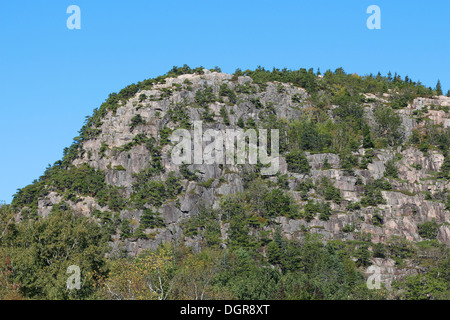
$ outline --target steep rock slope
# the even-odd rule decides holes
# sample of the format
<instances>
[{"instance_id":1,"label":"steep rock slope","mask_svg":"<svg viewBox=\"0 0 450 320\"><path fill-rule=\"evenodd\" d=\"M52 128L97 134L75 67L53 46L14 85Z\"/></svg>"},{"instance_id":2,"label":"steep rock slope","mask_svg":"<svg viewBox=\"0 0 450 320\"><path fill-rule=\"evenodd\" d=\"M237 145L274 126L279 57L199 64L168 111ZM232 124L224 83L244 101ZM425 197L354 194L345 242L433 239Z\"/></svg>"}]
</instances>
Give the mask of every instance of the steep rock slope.
<instances>
[{"instance_id":1,"label":"steep rock slope","mask_svg":"<svg viewBox=\"0 0 450 320\"><path fill-rule=\"evenodd\" d=\"M25 219L34 214L47 216L58 206L65 206L80 214L94 216L111 230L111 242L113 250L123 250L134 257L144 248L156 248L160 242L181 241L198 249L208 240L205 232L209 229L198 219L213 211L216 215L207 222L215 221L221 246L231 245L230 219L226 217L226 201L251 190L250 197L264 196L276 189L291 197L280 205L295 206L294 212L269 211L267 202L252 205L248 233L264 245L278 227L287 239L300 238L307 232L321 234L325 240L369 240L373 243L387 243L394 235L417 243L425 239L419 229L425 223L435 223L436 237L441 243L450 244L450 215L446 205L448 180L443 169L446 157L441 149L423 143L424 131L429 135L434 127L448 135L450 98L441 96L415 97L398 107L393 107L395 92L365 93L361 102L362 116L372 137L379 140L371 147L364 147L362 139L349 150L341 146L342 141L355 138L336 135L327 138L327 147L321 151L301 148L310 169L302 171L293 168L287 158L292 149L292 136L281 134L281 154L279 175L261 177L256 165L207 164L175 165L172 160L170 135L177 127L192 130L193 121L203 121L204 129L224 130L228 128L275 128L295 131L290 122L305 119L306 123L324 123L320 128L338 126L343 117L339 111L342 106L331 101L325 107L312 98L311 91L296 84L274 81L260 82L247 75L233 75L204 69L198 72L164 77L117 97L113 95L86 123L74 145L66 150L64 160L57 165L70 173L77 168L93 169L99 176L99 187L94 190L81 191L70 184L53 185L44 178L31 199L25 197L33 186L22 189L16 196L13 205L20 214L17 219ZM384 108L394 112L400 121L394 131L381 123ZM389 261L379 262L391 274ZM314 74L314 81L320 83L325 77ZM307 137L305 124L299 132ZM52 175L51 167L46 173L48 177Z\"/></svg>"}]
</instances>

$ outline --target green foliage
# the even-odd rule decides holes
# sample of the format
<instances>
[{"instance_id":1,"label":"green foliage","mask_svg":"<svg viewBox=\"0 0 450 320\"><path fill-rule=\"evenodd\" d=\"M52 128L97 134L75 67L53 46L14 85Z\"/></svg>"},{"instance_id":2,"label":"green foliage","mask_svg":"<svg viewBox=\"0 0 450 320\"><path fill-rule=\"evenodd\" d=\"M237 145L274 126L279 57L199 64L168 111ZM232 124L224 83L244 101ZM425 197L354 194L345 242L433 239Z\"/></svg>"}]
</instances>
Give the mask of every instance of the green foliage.
<instances>
[{"instance_id":1,"label":"green foliage","mask_svg":"<svg viewBox=\"0 0 450 320\"><path fill-rule=\"evenodd\" d=\"M392 160L386 161L384 174L385 177L398 178L398 169L395 165L394 161Z\"/></svg>"},{"instance_id":2,"label":"green foliage","mask_svg":"<svg viewBox=\"0 0 450 320\"><path fill-rule=\"evenodd\" d=\"M339 106L333 110L334 115L341 121L351 126L353 129L358 130L362 128L363 112L363 108L360 104L362 97L355 95L351 95L348 90L340 90L334 95L332 102Z\"/></svg>"},{"instance_id":3,"label":"green foliage","mask_svg":"<svg viewBox=\"0 0 450 320\"><path fill-rule=\"evenodd\" d=\"M380 107L375 110L374 115L377 122L377 126L375 131L377 135L377 137L384 140L388 146L394 146L400 144L403 140L403 130L401 117L395 111L390 108L386 107Z\"/></svg>"},{"instance_id":4,"label":"green foliage","mask_svg":"<svg viewBox=\"0 0 450 320\"><path fill-rule=\"evenodd\" d=\"M371 263L370 261L371 255L368 249L367 245L361 245L358 249L355 254L357 260L356 261L356 265L359 266L368 267Z\"/></svg>"},{"instance_id":5,"label":"green foliage","mask_svg":"<svg viewBox=\"0 0 450 320\"><path fill-rule=\"evenodd\" d=\"M450 263L450 259L446 258L436 266L429 269L428 272L409 276L401 282L396 282L393 287L400 292L400 298L407 300L448 300L450 297L450 278L449 273Z\"/></svg>"},{"instance_id":6,"label":"green foliage","mask_svg":"<svg viewBox=\"0 0 450 320\"><path fill-rule=\"evenodd\" d=\"M138 238L142 238L146 239L147 235L144 233L145 229L149 228L153 229L154 228L159 228L164 227L166 226L162 217L161 217L159 212L155 212L152 210L148 208L147 208L143 210L143 214L141 215L140 220L139 227L136 229L135 234Z\"/></svg>"},{"instance_id":7,"label":"green foliage","mask_svg":"<svg viewBox=\"0 0 450 320\"><path fill-rule=\"evenodd\" d=\"M361 203L359 202L349 202L346 209L349 211L356 211L361 209Z\"/></svg>"},{"instance_id":8,"label":"green foliage","mask_svg":"<svg viewBox=\"0 0 450 320\"><path fill-rule=\"evenodd\" d=\"M307 151L326 151L332 148L332 137L334 128L333 124L324 118L323 121L318 121L308 116L304 116L298 120L291 120L287 129L287 134L289 142L289 147L292 149L297 149ZM324 115L320 115L321 119Z\"/></svg>"},{"instance_id":9,"label":"green foliage","mask_svg":"<svg viewBox=\"0 0 450 320\"><path fill-rule=\"evenodd\" d=\"M143 93L139 95L139 102L141 102L141 103L145 101L147 99L147 95Z\"/></svg>"},{"instance_id":10,"label":"green foliage","mask_svg":"<svg viewBox=\"0 0 450 320\"><path fill-rule=\"evenodd\" d=\"M280 173L277 177L277 186L284 190L289 190L289 178L288 174L286 174L280 175Z\"/></svg>"},{"instance_id":11,"label":"green foliage","mask_svg":"<svg viewBox=\"0 0 450 320\"><path fill-rule=\"evenodd\" d=\"M102 143L99 150L99 156L101 160L106 154L107 149L108 151L108 144L104 142L102 142Z\"/></svg>"},{"instance_id":12,"label":"green foliage","mask_svg":"<svg viewBox=\"0 0 450 320\"><path fill-rule=\"evenodd\" d=\"M175 122L173 123L178 123L180 128L189 129L190 129L191 125L190 119L189 115L187 111L187 105L183 103L182 104L178 104L174 106L176 107L171 108L167 111L167 115L169 116L170 121Z\"/></svg>"},{"instance_id":13,"label":"green foliage","mask_svg":"<svg viewBox=\"0 0 450 320\"><path fill-rule=\"evenodd\" d=\"M122 219L121 223L119 227L120 237L122 239L126 239L132 236L132 228L129 219Z\"/></svg>"},{"instance_id":14,"label":"green foliage","mask_svg":"<svg viewBox=\"0 0 450 320\"><path fill-rule=\"evenodd\" d=\"M249 248L250 244L249 227L247 223L245 223L246 219L245 215L243 213L239 213L232 216L230 220L229 231L228 245L233 249L242 248Z\"/></svg>"},{"instance_id":15,"label":"green foliage","mask_svg":"<svg viewBox=\"0 0 450 320\"><path fill-rule=\"evenodd\" d=\"M173 251L150 251L136 259L105 258L107 243L115 233L122 239L133 237L147 238L146 229L165 227L164 221L158 212L163 203L175 199L182 191L181 179L173 172L168 173L164 181L156 181L165 172L161 160L161 147L168 144L171 130L167 125L156 138L137 133L130 143L110 151L130 151L134 146L143 145L150 151L152 161L148 168L133 176L132 193L130 200L124 198L125 189L106 185L104 173L86 165L74 166L73 161L87 150L82 147L85 141L98 137L103 118L110 112L114 113L130 99L137 96L140 103L152 98L141 92L170 77L188 73L203 73L203 68L192 69L186 65L180 68L175 67L164 76L133 84L110 96L87 120L72 145L64 150L63 159L47 169L44 175L30 185L17 191L11 206L0 206L0 246L0 257L11 257L11 263L0 265L0 286L10 289L10 283L21 283L20 295L28 298L47 299L80 299L95 298L107 291L103 281L110 285L117 280L134 281L127 271L133 270L141 286L134 297L156 297L155 292L148 292L153 280L163 274L164 298L186 298L269 299L366 299L383 297L382 293L368 291L360 269L370 264L369 244L373 247L373 257L394 259L399 267L403 267L408 259L419 259L428 272L409 277L398 285L400 298L413 299L449 298L448 260L435 242L427 241L416 246L401 237L393 237L385 244L370 244L370 238L362 232L356 234L356 246L349 242L331 241L325 243L304 225L301 240L285 240L275 222L277 217L311 220L317 216L321 221L328 221L332 213L329 201L342 202L340 191L326 177L314 186L312 179L303 180L296 188L305 204L301 211L289 191L289 175L277 175L276 180L261 178L258 165L246 174L244 192L223 196L218 210L203 207L182 225L185 237L196 236L200 239L200 251L195 253L182 245ZM311 69L267 71L259 66L255 71L237 70L230 84L222 84L217 99L212 87L204 87L195 92L195 106L203 108L203 120L213 122L215 118L208 105L218 100L233 105L238 103L237 92L242 100L253 104L259 111L259 119L246 116L237 120L240 128L280 128L280 151L285 155L289 171L308 175L311 169L304 152L333 152L341 155L342 170L352 175L356 167L365 169L375 156L374 147L394 146L402 142L403 136L400 116L393 110L403 108L418 95L430 96L433 92L406 77L404 81L398 76L362 76L347 74L340 68L333 72L328 70L320 79ZM287 82L306 89L309 95L306 102L299 94L292 96L293 105L308 104L299 118L290 120L278 119L272 103L262 103L256 93L267 88L267 81L279 81L278 94L287 94ZM413 132L409 142L425 151L438 147L446 157L437 177L448 178L450 170L447 151L450 140L450 130L422 119L422 127ZM47 219L37 217L37 202L54 190L66 201L75 203L87 196L94 197L102 208L91 213L94 218L76 217L67 211L68 203L56 204ZM374 206L385 203L380 191L393 189L385 179L367 182L361 203L348 203L347 211L361 210L361 206ZM69 264L81 264L83 290L71 292L65 289L66 269ZM170 123L190 129L190 120L186 102L171 107L167 113ZM418 225L419 234L426 239L436 239L439 225L432 221ZM128 219L120 219L118 212L125 209L142 211L139 227ZM183 84L161 89L160 99L165 99L178 89L192 90L191 83L187 78ZM364 102L376 106L374 127L370 128L364 119ZM380 107L377 99L366 99L364 93L391 93L388 105ZM183 165L179 175L190 181L198 180L196 174ZM385 176L396 178L399 174L394 162L387 162ZM131 121L131 130L146 122L137 114ZM19 223L10 223L12 213L20 211L24 220ZM383 226L383 216L376 212L371 220L374 225ZM237 77L243 75L253 78L253 83L237 84ZM225 126L230 124L226 107L219 112ZM107 156L108 146L104 141L99 150L100 158ZM362 144L366 151L360 162L355 152ZM313 188L320 201L308 199L308 194ZM214 185L214 178L198 184L208 188ZM344 225L343 232L354 232L356 225ZM3 286L5 269L13 275ZM228 225L226 240L222 238L223 225ZM322 169L331 169L327 157ZM153 271L144 275L136 274L149 268ZM329 119L330 111L335 115L335 123ZM111 273L106 273L106 260L111 268ZM427 110L422 110L416 117L423 117ZM443 195L430 198L444 201ZM88 158L92 158L92 150L88 150ZM120 164L115 170L125 170ZM138 288L130 286L128 293ZM240 94L254 95L246 98Z\"/></svg>"},{"instance_id":16,"label":"green foliage","mask_svg":"<svg viewBox=\"0 0 450 320\"><path fill-rule=\"evenodd\" d=\"M230 122L227 111L226 111L225 107L221 107L220 112L220 114L222 118L225 125L230 125Z\"/></svg>"},{"instance_id":17,"label":"green foliage","mask_svg":"<svg viewBox=\"0 0 450 320\"><path fill-rule=\"evenodd\" d=\"M159 154L160 150L157 145L156 141L154 137L149 137L144 133L139 133L134 137L132 141L126 144L119 148L116 148L120 151L125 151L127 152L131 150L135 146L144 144L146 147L151 153L152 157L156 158L151 160L155 160L160 156Z\"/></svg>"},{"instance_id":18,"label":"green foliage","mask_svg":"<svg viewBox=\"0 0 450 320\"><path fill-rule=\"evenodd\" d=\"M309 222L315 217L316 213L320 211L320 206L312 200L308 200L304 207L304 212L302 216L302 218Z\"/></svg>"},{"instance_id":19,"label":"green foliage","mask_svg":"<svg viewBox=\"0 0 450 320\"><path fill-rule=\"evenodd\" d=\"M296 190L297 192L298 190L301 194L302 200L307 200L307 195L310 190L314 188L313 180L310 178L307 179L302 181L297 185Z\"/></svg>"},{"instance_id":20,"label":"green foliage","mask_svg":"<svg viewBox=\"0 0 450 320\"><path fill-rule=\"evenodd\" d=\"M374 148L374 141L373 141L371 132L370 128L368 124L364 124L362 129L363 139L363 145L362 143L363 148Z\"/></svg>"},{"instance_id":21,"label":"green foliage","mask_svg":"<svg viewBox=\"0 0 450 320\"><path fill-rule=\"evenodd\" d=\"M330 163L329 162L328 157L326 157L323 163L322 168L323 170L327 170L332 168Z\"/></svg>"},{"instance_id":22,"label":"green foliage","mask_svg":"<svg viewBox=\"0 0 450 320\"><path fill-rule=\"evenodd\" d=\"M383 243L376 243L373 247L373 257L376 258L383 258L383 260L386 256L386 251L385 247Z\"/></svg>"},{"instance_id":23,"label":"green foliage","mask_svg":"<svg viewBox=\"0 0 450 320\"><path fill-rule=\"evenodd\" d=\"M333 182L329 179L327 177L323 176L320 181L319 185L317 186L316 191L320 194L326 199L324 200L330 200L335 202L339 204L340 203L342 199L340 194L340 190L334 186Z\"/></svg>"},{"instance_id":24,"label":"green foliage","mask_svg":"<svg viewBox=\"0 0 450 320\"><path fill-rule=\"evenodd\" d=\"M131 120L130 127L130 129L132 132L134 128L140 125L146 124L145 123L145 122L140 114L136 114Z\"/></svg>"},{"instance_id":25,"label":"green foliage","mask_svg":"<svg viewBox=\"0 0 450 320\"><path fill-rule=\"evenodd\" d=\"M393 188L389 182L382 179L378 179L373 181L369 181L364 187L364 196L361 201L361 205L366 206L376 206L379 204L385 204L386 202L382 195L381 190L390 190Z\"/></svg>"},{"instance_id":26,"label":"green foliage","mask_svg":"<svg viewBox=\"0 0 450 320\"><path fill-rule=\"evenodd\" d=\"M402 237L398 236L391 236L386 242L386 248L388 253L390 257L400 259L405 259L413 257L414 254L416 249L414 247L408 240Z\"/></svg>"},{"instance_id":27,"label":"green foliage","mask_svg":"<svg viewBox=\"0 0 450 320\"><path fill-rule=\"evenodd\" d=\"M237 126L241 128L245 128L245 123L242 117L240 117L237 122Z\"/></svg>"},{"instance_id":28,"label":"green foliage","mask_svg":"<svg viewBox=\"0 0 450 320\"><path fill-rule=\"evenodd\" d=\"M392 96L390 105L392 109L399 109L406 108L411 101L415 98L415 95L410 91L405 91L402 93L397 93Z\"/></svg>"},{"instance_id":29,"label":"green foliage","mask_svg":"<svg viewBox=\"0 0 450 320\"><path fill-rule=\"evenodd\" d=\"M440 81L439 79L436 86L436 95L443 95L442 88Z\"/></svg>"},{"instance_id":30,"label":"green foliage","mask_svg":"<svg viewBox=\"0 0 450 320\"><path fill-rule=\"evenodd\" d=\"M298 209L296 204L294 200L290 194L286 192L276 188L266 192L262 196L262 200L264 204L262 212L262 217L267 218L274 218L278 216L285 216L291 218L295 218L298 214Z\"/></svg>"},{"instance_id":31,"label":"green foliage","mask_svg":"<svg viewBox=\"0 0 450 320\"><path fill-rule=\"evenodd\" d=\"M272 219L279 216L285 216L290 218L294 218L298 216L298 207L294 199L290 193L277 188L269 188L261 179L256 179L244 192L232 197L226 197L222 203L223 217L225 221L229 219L240 211L245 211L249 214L255 214L263 219Z\"/></svg>"},{"instance_id":32,"label":"green foliage","mask_svg":"<svg viewBox=\"0 0 450 320\"><path fill-rule=\"evenodd\" d=\"M444 159L444 161L440 168L439 172L437 176L439 178L447 178L447 180L450 176L450 157L449 153L446 153Z\"/></svg>"},{"instance_id":33,"label":"green foliage","mask_svg":"<svg viewBox=\"0 0 450 320\"><path fill-rule=\"evenodd\" d=\"M95 217L97 220L102 232L107 239L110 240L112 239L112 235L116 233L117 228L119 227L121 222L118 213L113 213L107 210L101 211L97 209L91 212L91 216ZM67 206L66 204L60 204L52 207L52 212L56 210L58 211L65 210Z\"/></svg>"},{"instance_id":34,"label":"green foliage","mask_svg":"<svg viewBox=\"0 0 450 320\"><path fill-rule=\"evenodd\" d=\"M354 232L356 228L355 226L351 224L348 224L344 226L342 230L345 233L349 233Z\"/></svg>"},{"instance_id":35,"label":"green foliage","mask_svg":"<svg viewBox=\"0 0 450 320\"><path fill-rule=\"evenodd\" d=\"M91 167L87 164L83 164L78 167L72 166L65 170L61 165L61 162L57 162L53 167L48 167L43 175L32 184L18 190L12 202L12 207L15 211L25 207L30 208L31 212L36 212L38 199L42 198L52 191L67 195L72 194L83 196L90 196L95 197L106 190L105 178L102 172Z\"/></svg>"},{"instance_id":36,"label":"green foliage","mask_svg":"<svg viewBox=\"0 0 450 320\"><path fill-rule=\"evenodd\" d=\"M216 101L216 97L213 92L213 88L208 86L204 88L197 90L195 96L195 100L198 105L202 107L207 107L208 104Z\"/></svg>"},{"instance_id":37,"label":"green foliage","mask_svg":"<svg viewBox=\"0 0 450 320\"><path fill-rule=\"evenodd\" d=\"M306 157L302 152L297 150L298 151L293 151L289 152L286 156L286 160L288 168L288 170L292 172L304 174L308 174L310 171L310 166Z\"/></svg>"},{"instance_id":38,"label":"green foliage","mask_svg":"<svg viewBox=\"0 0 450 320\"><path fill-rule=\"evenodd\" d=\"M197 177L194 172L193 172L188 169L188 165L183 163L180 167L179 173L183 176L183 178L188 180L189 181L193 181L197 180Z\"/></svg>"},{"instance_id":39,"label":"green foliage","mask_svg":"<svg viewBox=\"0 0 450 320\"><path fill-rule=\"evenodd\" d=\"M209 179L208 180L203 182L199 182L197 185L202 187L209 188L210 188L213 183L216 180L213 178Z\"/></svg>"},{"instance_id":40,"label":"green foliage","mask_svg":"<svg viewBox=\"0 0 450 320\"><path fill-rule=\"evenodd\" d=\"M55 212L44 219L16 224L13 231L2 244L1 252L8 256L13 266L13 276L21 285L20 290L24 297L35 299L82 299L95 298L95 283L98 278L106 275L104 254L107 247L105 238L99 226L89 218L77 217L67 211L55 210ZM80 267L81 272L81 290L66 290L67 275L66 270L71 265L76 265Z\"/></svg>"},{"instance_id":41,"label":"green foliage","mask_svg":"<svg viewBox=\"0 0 450 320\"><path fill-rule=\"evenodd\" d=\"M381 226L383 225L384 221L383 217L382 215L378 213L374 213L372 217L372 222L374 226L382 227Z\"/></svg>"},{"instance_id":42,"label":"green foliage","mask_svg":"<svg viewBox=\"0 0 450 320\"><path fill-rule=\"evenodd\" d=\"M108 206L108 207L115 212L118 212L123 209L126 205L126 201L124 193L124 187L119 187L108 185L99 191L96 196L99 205L102 207Z\"/></svg>"},{"instance_id":43,"label":"green foliage","mask_svg":"<svg viewBox=\"0 0 450 320\"><path fill-rule=\"evenodd\" d=\"M256 129L256 123L254 119L252 118L250 118L247 120L246 127L252 129Z\"/></svg>"},{"instance_id":44,"label":"green foliage","mask_svg":"<svg viewBox=\"0 0 450 320\"><path fill-rule=\"evenodd\" d=\"M181 191L181 185L178 178L175 176L174 172L170 172L166 180L166 184L160 181L152 180L153 172L152 168L145 170L133 175L135 181L132 186L133 192L131 198L135 207L139 209L144 209L147 204L155 207L159 207L166 201L175 198Z\"/></svg>"},{"instance_id":45,"label":"green foliage","mask_svg":"<svg viewBox=\"0 0 450 320\"><path fill-rule=\"evenodd\" d=\"M341 167L345 174L350 175L355 175L354 170L359 164L358 162L358 158L351 153L350 150L347 149L343 150L343 151L340 156L341 162Z\"/></svg>"},{"instance_id":46,"label":"green foliage","mask_svg":"<svg viewBox=\"0 0 450 320\"><path fill-rule=\"evenodd\" d=\"M323 202L325 203L321 203L319 210L319 219L323 221L328 221L331 215L331 208L329 203L327 202Z\"/></svg>"},{"instance_id":47,"label":"green foliage","mask_svg":"<svg viewBox=\"0 0 450 320\"><path fill-rule=\"evenodd\" d=\"M265 70L264 68L258 67L255 71L247 70L240 75L250 76L256 84L263 84L270 81L288 82L298 86L306 89L310 93L314 92L317 88L316 77L312 70L308 71L306 69L302 69L295 71L284 69L282 70L274 68L272 71Z\"/></svg>"},{"instance_id":48,"label":"green foliage","mask_svg":"<svg viewBox=\"0 0 450 320\"><path fill-rule=\"evenodd\" d=\"M166 192L169 197L172 198L176 197L181 191L183 187L182 186L179 177L177 177L174 171L170 171L172 172L169 172L165 182L166 182Z\"/></svg>"},{"instance_id":49,"label":"green foliage","mask_svg":"<svg viewBox=\"0 0 450 320\"><path fill-rule=\"evenodd\" d=\"M419 235L423 238L426 239L436 239L438 234L438 229L440 225L437 223L435 219L431 220L433 221L427 221L421 224L417 225Z\"/></svg>"},{"instance_id":50,"label":"green foliage","mask_svg":"<svg viewBox=\"0 0 450 320\"><path fill-rule=\"evenodd\" d=\"M202 120L208 123L214 123L215 121L214 116L215 118L215 116L214 112L211 111L209 107L205 107L205 109L203 113L202 114Z\"/></svg>"},{"instance_id":51,"label":"green foliage","mask_svg":"<svg viewBox=\"0 0 450 320\"><path fill-rule=\"evenodd\" d=\"M229 98L228 99L229 103L232 105L236 104L238 100L236 95L234 91L231 89L229 87L226 83L222 83L219 90L219 96L222 97L224 96Z\"/></svg>"},{"instance_id":52,"label":"green foliage","mask_svg":"<svg viewBox=\"0 0 450 320\"><path fill-rule=\"evenodd\" d=\"M434 124L433 121L425 120L421 126L413 129L412 134L409 139L409 143L418 147L421 151L425 153L431 148L438 148L445 154L447 153L450 140L450 128L445 128L441 125Z\"/></svg>"}]
</instances>

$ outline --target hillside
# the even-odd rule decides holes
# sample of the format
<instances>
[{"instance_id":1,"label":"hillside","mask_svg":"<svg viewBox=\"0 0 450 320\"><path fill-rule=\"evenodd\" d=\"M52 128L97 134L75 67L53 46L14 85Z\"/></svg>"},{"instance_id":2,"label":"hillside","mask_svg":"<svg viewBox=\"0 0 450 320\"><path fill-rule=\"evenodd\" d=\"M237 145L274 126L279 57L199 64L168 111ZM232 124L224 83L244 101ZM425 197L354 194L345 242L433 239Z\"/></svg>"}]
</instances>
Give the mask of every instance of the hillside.
<instances>
[{"instance_id":1,"label":"hillside","mask_svg":"<svg viewBox=\"0 0 450 320\"><path fill-rule=\"evenodd\" d=\"M2 254L11 258L16 280L21 283L20 295L27 297L49 296L64 299L71 295L27 279L31 264L51 269L58 265L58 271L52 271L53 287L63 284L65 266L90 252L84 267L106 278L120 268L102 259L138 258L150 250L164 257L161 245L169 243L188 251L185 255L201 265L198 255L205 251L217 259L222 249L234 257L235 269L227 271L228 278L218 271L214 273L215 287L209 289L209 298L299 298L448 298L448 248L450 244L449 144L450 140L450 99L406 77L394 76L346 74L342 69L321 74L312 70L238 70L233 74L222 73L219 68L209 70L175 67L164 76L139 82L113 94L89 117L71 146L65 149L63 159L50 166L40 178L17 192L11 205L2 207ZM172 151L177 142L171 140L173 131L182 128L192 132L194 121L202 121L203 133L208 129L224 132L228 129L279 129L279 170L273 175L262 174L263 164L202 163L178 165L173 162ZM263 266L270 266L272 291L260 287L260 296L243 293L242 284L232 284L230 272L238 272L239 260L246 254L258 263L242 273L261 272ZM342 274L331 275L340 270L352 279L346 292L317 284L319 291L303 291L286 286L281 295L279 278L288 283L304 283L309 280L296 274L307 275L320 264L329 279L335 286ZM383 282L388 289L379 296L362 288L370 265L380 267ZM429 276L440 283L430 291L428 287L413 292L411 283L426 283ZM53 228L65 228L77 240L66 242L64 233L51 236ZM81 298L98 293L90 286ZM33 248L28 257L19 253L23 248ZM190 297L186 291L168 298ZM59 247L57 253L50 253L53 245ZM323 259L309 252L321 252ZM39 234L48 235L42 243ZM206 263L199 271L209 270ZM439 276L436 270L447 270ZM209 144L204 138L203 149Z\"/></svg>"}]
</instances>

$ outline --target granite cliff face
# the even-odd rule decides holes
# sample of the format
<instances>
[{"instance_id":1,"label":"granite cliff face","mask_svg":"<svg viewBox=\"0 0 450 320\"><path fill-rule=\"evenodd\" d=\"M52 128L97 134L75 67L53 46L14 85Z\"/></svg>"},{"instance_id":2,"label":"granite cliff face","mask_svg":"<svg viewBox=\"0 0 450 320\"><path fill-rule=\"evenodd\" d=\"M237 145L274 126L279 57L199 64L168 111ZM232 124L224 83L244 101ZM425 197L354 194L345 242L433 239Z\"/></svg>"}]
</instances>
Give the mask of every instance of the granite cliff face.
<instances>
[{"instance_id":1,"label":"granite cliff face","mask_svg":"<svg viewBox=\"0 0 450 320\"><path fill-rule=\"evenodd\" d=\"M434 219L439 225L437 240L450 246L450 216L444 201L440 201L439 194L444 194L449 187L447 179L439 179L435 177L444 162L444 155L436 150L420 150L412 146L398 146L372 150L371 162L364 168L355 168L352 174L343 169L340 155L333 153L305 153L311 169L310 173L302 174L289 171L285 156L280 157L280 175L287 174L287 192L293 196L301 209L312 199L323 201L323 197L313 188L308 191L306 199L298 189L298 185L310 178L315 186L325 176L339 189L342 200L337 203L329 200L331 215L327 221L317 216L310 220L281 216L274 218L274 223L265 225L264 230L272 234L276 225L280 225L282 234L287 238L301 238L305 231L322 234L325 240L334 239L353 240L364 235L371 237L373 243L385 242L394 235L416 242L423 240L418 231L418 225ZM78 166L86 164L105 173L105 184L122 187L123 197L127 199L132 195L135 175L147 169L155 157L146 145L136 142L136 137L153 137L157 143L167 138L166 132L178 128L181 120L173 116L180 110L190 123L203 120L204 127L219 130L238 127L238 121L253 119L257 125L269 110L280 120L298 119L312 108L306 89L286 83L269 82L263 87L253 82L252 78L204 70L204 74L187 74L165 79L165 83L154 84L150 89L137 92L115 110L109 110L103 118L96 137L82 141L82 150L71 164ZM156 248L161 241L181 241L197 249L201 244L201 236L184 236L183 223L198 213L199 205L220 209L220 201L225 196L244 191L244 173L240 165L194 164L187 166L188 170L196 175L196 179L181 179L182 191L175 197L152 209L159 211L165 227L146 229L147 239L136 237L121 238L119 232L113 235L112 248L121 249L134 256L146 248ZM450 106L450 98L440 96L432 98L416 98L407 107L396 110L402 121L402 131L405 141L424 123L416 116L421 111L421 116L445 128L450 127L450 116L443 109ZM391 185L390 190L381 191L384 202L373 206L359 206L349 211L347 205L360 202L364 196L364 186L371 181L383 178L387 163L393 160L398 172L398 178L386 178ZM173 144L161 144L160 162L165 170L151 179L165 182L170 171L180 174L180 166L174 164L170 158ZM67 201L73 210L84 215L91 215L94 210L104 211L111 210L106 206L101 206L95 197L82 197L79 201ZM375 125L374 110L384 104L388 95L368 95L364 108L364 117L371 126ZM54 205L61 202L63 195L52 191L38 201L38 214L44 216L49 215ZM204 107L196 106L196 92L209 87L217 100L205 103L213 120L205 123ZM126 207L119 212L121 219L129 219L132 230L137 228L144 210ZM220 93L223 83L238 94L235 102ZM393 274L391 262L376 258L373 263L383 267L386 274ZM369 150L360 147L351 154L358 159L364 158ZM220 222L222 241L226 243L228 224ZM374 223L374 216L382 216L382 223ZM334 105L328 112L331 120L335 121L332 111ZM276 182L277 176L267 178ZM345 230L346 226L352 226L352 230ZM226 110L226 122L224 116L222 109Z\"/></svg>"}]
</instances>

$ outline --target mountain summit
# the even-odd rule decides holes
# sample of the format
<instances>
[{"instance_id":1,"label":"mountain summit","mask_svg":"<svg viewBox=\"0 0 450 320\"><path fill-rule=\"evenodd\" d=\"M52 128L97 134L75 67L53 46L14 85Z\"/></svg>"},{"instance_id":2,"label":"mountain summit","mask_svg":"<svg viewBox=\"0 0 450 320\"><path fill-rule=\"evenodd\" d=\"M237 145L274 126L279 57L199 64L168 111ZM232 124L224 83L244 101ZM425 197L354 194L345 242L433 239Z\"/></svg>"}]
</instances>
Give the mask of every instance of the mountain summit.
<instances>
[{"instance_id":1,"label":"mountain summit","mask_svg":"<svg viewBox=\"0 0 450 320\"><path fill-rule=\"evenodd\" d=\"M233 74L222 73L220 69L184 68L175 67L165 75L133 84L112 95L89 117L71 146L65 149L63 159L50 166L38 180L18 191L10 207L17 224L44 219L57 213L71 211L75 216L93 218L107 237L109 257L120 253L134 258L147 249L155 250L163 243L181 243L197 252L207 248L252 248L267 258L271 265L280 265L280 241L300 241L314 235L326 243L339 243L363 269L373 264L381 268L382 280L388 287L395 280L413 272L412 247L427 242L450 246L449 185L450 99L406 77L394 76L346 74L342 69L322 73L311 70L238 70ZM215 150L211 157L208 147L219 138L204 133L226 133L228 129L255 132L259 144L262 133L267 132L267 153L278 142L277 170L272 174L262 174L267 165L258 160L253 164L247 156L245 163L220 161ZM192 160L196 149L212 161L174 163L174 148L182 141L174 138L176 132L183 132L192 137ZM194 128L196 123L202 126L201 140L196 145ZM278 131L278 137L271 134L272 130ZM219 140L215 147L226 143ZM251 143L245 146L250 152Z\"/></svg>"}]
</instances>

